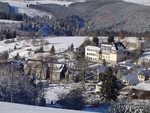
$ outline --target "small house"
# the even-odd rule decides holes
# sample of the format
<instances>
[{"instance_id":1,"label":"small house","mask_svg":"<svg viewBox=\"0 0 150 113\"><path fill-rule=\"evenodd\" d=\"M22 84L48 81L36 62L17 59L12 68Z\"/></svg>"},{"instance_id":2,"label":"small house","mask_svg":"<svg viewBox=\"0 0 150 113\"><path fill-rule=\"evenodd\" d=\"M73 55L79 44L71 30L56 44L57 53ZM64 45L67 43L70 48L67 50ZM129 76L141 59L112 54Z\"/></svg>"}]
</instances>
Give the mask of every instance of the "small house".
<instances>
[{"instance_id":1,"label":"small house","mask_svg":"<svg viewBox=\"0 0 150 113\"><path fill-rule=\"evenodd\" d=\"M143 82L144 81L150 80L150 70L145 70L141 71L138 75L138 77L139 81Z\"/></svg>"}]
</instances>

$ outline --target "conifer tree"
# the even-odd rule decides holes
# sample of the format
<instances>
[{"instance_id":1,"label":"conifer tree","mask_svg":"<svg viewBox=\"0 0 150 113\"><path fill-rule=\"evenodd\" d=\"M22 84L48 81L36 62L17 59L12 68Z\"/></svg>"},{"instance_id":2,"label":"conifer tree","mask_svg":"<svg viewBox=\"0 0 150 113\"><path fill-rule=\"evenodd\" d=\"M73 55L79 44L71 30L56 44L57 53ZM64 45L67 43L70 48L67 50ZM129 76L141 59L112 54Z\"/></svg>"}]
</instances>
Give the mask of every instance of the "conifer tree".
<instances>
[{"instance_id":1,"label":"conifer tree","mask_svg":"<svg viewBox=\"0 0 150 113\"><path fill-rule=\"evenodd\" d=\"M20 56L18 52L16 56L14 56L14 60L19 60L20 58Z\"/></svg>"},{"instance_id":2,"label":"conifer tree","mask_svg":"<svg viewBox=\"0 0 150 113\"><path fill-rule=\"evenodd\" d=\"M114 36L112 35L110 35L107 40L109 44L110 43L115 42L114 40Z\"/></svg>"},{"instance_id":3,"label":"conifer tree","mask_svg":"<svg viewBox=\"0 0 150 113\"><path fill-rule=\"evenodd\" d=\"M92 40L95 46L98 46L99 44L99 40L97 36L94 36Z\"/></svg>"},{"instance_id":4,"label":"conifer tree","mask_svg":"<svg viewBox=\"0 0 150 113\"><path fill-rule=\"evenodd\" d=\"M115 101L116 101L118 93L118 88L116 80L117 80L115 76L113 75L113 71L111 67L107 67L107 69L106 69L104 74L100 76L100 79L102 82L100 96L101 100L106 102Z\"/></svg>"},{"instance_id":5,"label":"conifer tree","mask_svg":"<svg viewBox=\"0 0 150 113\"><path fill-rule=\"evenodd\" d=\"M72 51L74 51L74 46L72 42L70 49Z\"/></svg>"},{"instance_id":6,"label":"conifer tree","mask_svg":"<svg viewBox=\"0 0 150 113\"><path fill-rule=\"evenodd\" d=\"M54 45L52 46L50 51L51 55L55 55L55 50Z\"/></svg>"}]
</instances>

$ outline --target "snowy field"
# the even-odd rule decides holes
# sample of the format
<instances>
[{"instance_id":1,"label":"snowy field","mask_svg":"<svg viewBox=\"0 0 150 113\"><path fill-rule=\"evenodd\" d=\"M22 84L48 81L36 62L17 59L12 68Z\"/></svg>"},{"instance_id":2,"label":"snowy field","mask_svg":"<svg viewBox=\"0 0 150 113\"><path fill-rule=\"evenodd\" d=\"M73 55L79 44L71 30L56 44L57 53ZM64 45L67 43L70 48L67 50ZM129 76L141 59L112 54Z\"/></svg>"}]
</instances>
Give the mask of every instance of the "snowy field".
<instances>
[{"instance_id":1,"label":"snowy field","mask_svg":"<svg viewBox=\"0 0 150 113\"><path fill-rule=\"evenodd\" d=\"M33 39L28 39L30 40L23 40L18 42L18 41L11 43L5 44L5 41L7 40L1 41L0 42L0 53L4 52L5 51L10 51L10 58L14 56L15 56L18 52L20 56L25 57L34 58L32 57L36 58L36 57L31 51L27 51L30 49L34 51L36 49L42 46L38 45L40 46L34 46L32 40ZM52 46L53 44L56 50L56 52L61 52L67 49L69 45L70 47L73 42L73 44L75 48L80 46L87 37L78 36L70 37L61 36L59 37L48 37L44 38L44 42L45 41L49 42L49 44L45 45L43 45L44 51L50 51L50 50ZM42 41L41 40L41 39L36 40L39 42L41 42L43 41L43 38ZM16 45L17 49L15 51L14 48Z\"/></svg>"},{"instance_id":2,"label":"snowy field","mask_svg":"<svg viewBox=\"0 0 150 113\"><path fill-rule=\"evenodd\" d=\"M0 113L85 113L87 112L80 111L70 110L58 109L54 108L40 107L25 105L10 103L4 102L0 102Z\"/></svg>"},{"instance_id":3,"label":"snowy field","mask_svg":"<svg viewBox=\"0 0 150 113\"><path fill-rule=\"evenodd\" d=\"M20 21L8 20L0 19L0 23L22 23L22 21Z\"/></svg>"},{"instance_id":4,"label":"snowy field","mask_svg":"<svg viewBox=\"0 0 150 113\"><path fill-rule=\"evenodd\" d=\"M58 100L58 96L62 94L66 94L71 90L71 86L70 88L65 88L65 86L60 84L61 85L55 84L51 84L47 90L45 95L46 101L46 103L51 103L51 101L56 102Z\"/></svg>"},{"instance_id":5,"label":"snowy field","mask_svg":"<svg viewBox=\"0 0 150 113\"><path fill-rule=\"evenodd\" d=\"M130 2L143 5L150 5L150 0L124 0L122 1Z\"/></svg>"},{"instance_id":6,"label":"snowy field","mask_svg":"<svg viewBox=\"0 0 150 113\"><path fill-rule=\"evenodd\" d=\"M50 4L48 3L53 4L65 5L67 6L73 2L58 1L52 0L34 0L30 1L20 0L0 0L0 2L5 2L9 3L9 4L14 12L19 13L26 13L28 16L32 17L37 16L44 16L46 15L50 17L52 16L48 13L44 12L39 12L38 10L32 9L28 7L26 7L28 3L28 5L31 4Z\"/></svg>"}]
</instances>

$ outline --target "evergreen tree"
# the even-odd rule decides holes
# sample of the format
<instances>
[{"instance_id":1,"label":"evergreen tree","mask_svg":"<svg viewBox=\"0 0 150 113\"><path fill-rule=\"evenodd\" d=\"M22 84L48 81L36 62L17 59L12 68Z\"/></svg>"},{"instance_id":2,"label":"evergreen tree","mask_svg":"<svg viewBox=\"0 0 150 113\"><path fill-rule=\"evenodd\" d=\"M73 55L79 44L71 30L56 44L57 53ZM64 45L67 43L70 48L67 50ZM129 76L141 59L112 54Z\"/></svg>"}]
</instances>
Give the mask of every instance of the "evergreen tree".
<instances>
[{"instance_id":1,"label":"evergreen tree","mask_svg":"<svg viewBox=\"0 0 150 113\"><path fill-rule=\"evenodd\" d=\"M88 38L86 38L83 43L83 45L82 43L83 47L87 47L85 46L91 45L91 40Z\"/></svg>"},{"instance_id":2,"label":"evergreen tree","mask_svg":"<svg viewBox=\"0 0 150 113\"><path fill-rule=\"evenodd\" d=\"M72 42L70 49L72 51L74 51L74 46Z\"/></svg>"},{"instance_id":3,"label":"evergreen tree","mask_svg":"<svg viewBox=\"0 0 150 113\"><path fill-rule=\"evenodd\" d=\"M98 46L99 44L99 40L97 36L94 36L92 40L95 46Z\"/></svg>"},{"instance_id":4,"label":"evergreen tree","mask_svg":"<svg viewBox=\"0 0 150 113\"><path fill-rule=\"evenodd\" d=\"M102 66L104 66L105 68L106 64L107 64L105 59L103 59L102 62Z\"/></svg>"},{"instance_id":5,"label":"evergreen tree","mask_svg":"<svg viewBox=\"0 0 150 113\"><path fill-rule=\"evenodd\" d=\"M3 60L7 60L9 57L9 55L7 51L5 52L4 52L0 58Z\"/></svg>"},{"instance_id":6,"label":"evergreen tree","mask_svg":"<svg viewBox=\"0 0 150 113\"><path fill-rule=\"evenodd\" d=\"M119 33L119 37L122 39L126 38L125 37L125 31L121 30Z\"/></svg>"},{"instance_id":7,"label":"evergreen tree","mask_svg":"<svg viewBox=\"0 0 150 113\"><path fill-rule=\"evenodd\" d=\"M111 67L107 67L107 69L106 69L104 74L100 76L100 80L102 81L101 90L100 96L101 100L105 101L106 102L112 101L116 101L118 93L118 88L117 83L116 79L117 80L115 76L113 75L113 71Z\"/></svg>"},{"instance_id":8,"label":"evergreen tree","mask_svg":"<svg viewBox=\"0 0 150 113\"><path fill-rule=\"evenodd\" d=\"M51 48L50 53L51 55L55 55L55 51L54 44Z\"/></svg>"},{"instance_id":9,"label":"evergreen tree","mask_svg":"<svg viewBox=\"0 0 150 113\"><path fill-rule=\"evenodd\" d=\"M108 42L109 43L115 42L114 41L114 36L112 35L110 35L107 40Z\"/></svg>"},{"instance_id":10,"label":"evergreen tree","mask_svg":"<svg viewBox=\"0 0 150 113\"><path fill-rule=\"evenodd\" d=\"M44 49L42 45L39 50L39 52L42 52L40 53L44 52Z\"/></svg>"},{"instance_id":11,"label":"evergreen tree","mask_svg":"<svg viewBox=\"0 0 150 113\"><path fill-rule=\"evenodd\" d=\"M14 60L19 60L20 58L20 56L18 52L16 56L14 56Z\"/></svg>"}]
</instances>

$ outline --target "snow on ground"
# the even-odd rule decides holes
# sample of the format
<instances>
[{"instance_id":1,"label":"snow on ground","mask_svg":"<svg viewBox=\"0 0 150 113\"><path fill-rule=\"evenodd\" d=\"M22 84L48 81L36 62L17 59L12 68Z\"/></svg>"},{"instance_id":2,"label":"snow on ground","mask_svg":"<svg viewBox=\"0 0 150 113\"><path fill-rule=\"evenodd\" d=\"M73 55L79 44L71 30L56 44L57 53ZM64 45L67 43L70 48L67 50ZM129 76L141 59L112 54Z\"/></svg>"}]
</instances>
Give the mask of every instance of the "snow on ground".
<instances>
[{"instance_id":1,"label":"snow on ground","mask_svg":"<svg viewBox=\"0 0 150 113\"><path fill-rule=\"evenodd\" d=\"M138 64L141 64L142 62L146 62L144 63L150 62L150 51L147 51L143 53L138 60Z\"/></svg>"},{"instance_id":2,"label":"snow on ground","mask_svg":"<svg viewBox=\"0 0 150 113\"><path fill-rule=\"evenodd\" d=\"M52 46L53 44L58 51L64 50L68 48L69 45L70 47L73 42L75 48L80 46L81 44L82 42L83 44L83 40L84 41L86 37L79 36L69 37L62 36L60 37L48 38L47 40L49 41Z\"/></svg>"},{"instance_id":3,"label":"snow on ground","mask_svg":"<svg viewBox=\"0 0 150 113\"><path fill-rule=\"evenodd\" d=\"M125 39L127 42L138 43L139 41L137 37L126 37Z\"/></svg>"},{"instance_id":4,"label":"snow on ground","mask_svg":"<svg viewBox=\"0 0 150 113\"><path fill-rule=\"evenodd\" d=\"M33 46L32 41L32 39L27 40L29 41L24 40L17 42L10 43L6 44L5 43L6 40L2 41L0 41L0 53L4 52L5 51L13 51L8 54L10 54L10 58L11 58L17 54L18 52L20 56L25 57L36 58L36 55L33 54L33 51L29 51L26 49L30 49L34 50L40 47L41 46ZM63 36L59 37L52 37L54 38L49 37L43 38L46 40L51 44L45 45L43 45L44 51L50 51L50 50L52 46L53 45L54 45L56 52L61 52L67 49L69 45L70 47L73 42L73 44L75 48L80 46L82 44L86 37L76 36L72 37L68 37ZM15 46L19 49L14 50L14 46ZM42 40L38 39L40 43L40 41Z\"/></svg>"},{"instance_id":5,"label":"snow on ground","mask_svg":"<svg viewBox=\"0 0 150 113\"><path fill-rule=\"evenodd\" d=\"M143 82L142 82L138 84L135 86L133 86L133 88L141 90L150 91L150 80L147 81Z\"/></svg>"},{"instance_id":6,"label":"snow on ground","mask_svg":"<svg viewBox=\"0 0 150 113\"><path fill-rule=\"evenodd\" d=\"M18 21L10 20L6 20L0 19L0 23L22 23L22 21Z\"/></svg>"},{"instance_id":7,"label":"snow on ground","mask_svg":"<svg viewBox=\"0 0 150 113\"><path fill-rule=\"evenodd\" d=\"M150 0L124 0L122 1L130 2L143 5L150 5Z\"/></svg>"},{"instance_id":8,"label":"snow on ground","mask_svg":"<svg viewBox=\"0 0 150 113\"><path fill-rule=\"evenodd\" d=\"M58 1L48 0L37 0L33 1L35 0L31 1L27 1L23 0L25 1L19 0L0 0L1 2L5 2L9 3L9 4L12 8L12 10L18 13L26 13L27 15L32 17L37 16L44 16L46 15L50 17L51 19L51 15L49 13L43 12L33 9L32 9L28 7L27 8L27 3L28 5L31 4L47 4L49 3L54 4L65 5L67 6L73 2Z\"/></svg>"},{"instance_id":9,"label":"snow on ground","mask_svg":"<svg viewBox=\"0 0 150 113\"><path fill-rule=\"evenodd\" d=\"M85 113L87 112L79 111L72 110L58 109L54 108L42 107L32 106L20 104L9 103L5 102L0 102L0 112L3 113Z\"/></svg>"},{"instance_id":10,"label":"snow on ground","mask_svg":"<svg viewBox=\"0 0 150 113\"><path fill-rule=\"evenodd\" d=\"M56 102L57 101L59 97L58 96L62 95L60 94L65 94L69 92L70 89L69 88L65 88L65 86L63 85L53 84L51 85L50 85L46 92L45 99L46 97L46 103L51 103L51 101Z\"/></svg>"}]
</instances>

